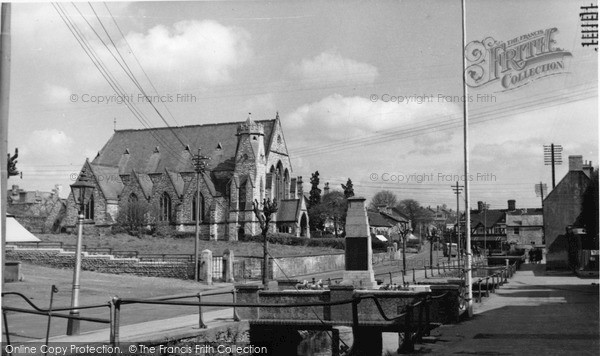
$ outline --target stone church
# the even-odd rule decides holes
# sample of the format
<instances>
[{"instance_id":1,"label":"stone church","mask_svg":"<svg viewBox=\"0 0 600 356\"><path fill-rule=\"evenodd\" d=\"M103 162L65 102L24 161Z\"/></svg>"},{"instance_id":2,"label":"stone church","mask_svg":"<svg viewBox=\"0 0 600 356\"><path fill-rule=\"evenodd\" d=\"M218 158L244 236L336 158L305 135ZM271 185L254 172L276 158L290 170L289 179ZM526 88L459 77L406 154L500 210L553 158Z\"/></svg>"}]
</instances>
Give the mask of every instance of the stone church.
<instances>
[{"instance_id":1,"label":"stone church","mask_svg":"<svg viewBox=\"0 0 600 356\"><path fill-rule=\"evenodd\" d=\"M200 147L202 155L208 157L205 170L200 176L200 229L202 238L217 240L236 240L243 234L260 234L260 228L253 211L252 201L268 198L278 203L278 210L272 220L270 231L290 233L299 237L310 237L307 210L302 185L302 177L294 177L279 115L273 120L254 121L250 116L245 122L238 122L132 130L116 130L92 162L87 159L81 170L91 177L95 188L92 198L84 210L85 223L100 228L108 228L115 224L120 210L130 202L144 200L154 207L156 223L168 225L178 231L195 231L197 183L193 160ZM76 225L77 210L71 193L67 201L66 227Z\"/></svg>"}]
</instances>

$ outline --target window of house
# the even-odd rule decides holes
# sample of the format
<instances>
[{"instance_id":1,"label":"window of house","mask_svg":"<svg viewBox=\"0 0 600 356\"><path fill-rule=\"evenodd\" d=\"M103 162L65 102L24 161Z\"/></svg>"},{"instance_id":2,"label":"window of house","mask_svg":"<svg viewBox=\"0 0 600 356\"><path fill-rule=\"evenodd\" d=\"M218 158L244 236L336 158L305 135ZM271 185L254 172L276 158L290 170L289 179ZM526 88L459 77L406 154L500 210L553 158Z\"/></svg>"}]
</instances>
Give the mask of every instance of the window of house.
<instances>
[{"instance_id":1,"label":"window of house","mask_svg":"<svg viewBox=\"0 0 600 356\"><path fill-rule=\"evenodd\" d=\"M193 196L192 201L191 212L192 212L190 221L191 220L196 222L197 210L197 192L195 192ZM204 211L204 201L203 196L201 193L199 203L200 203L199 212L199 221L201 222L203 221Z\"/></svg>"},{"instance_id":2,"label":"window of house","mask_svg":"<svg viewBox=\"0 0 600 356\"><path fill-rule=\"evenodd\" d=\"M520 232L520 228L519 227L515 227L514 230L514 234L519 234Z\"/></svg>"},{"instance_id":3,"label":"window of house","mask_svg":"<svg viewBox=\"0 0 600 356\"><path fill-rule=\"evenodd\" d=\"M171 199L168 193L164 192L160 199L160 220L163 221L171 221L171 216L172 210L171 203Z\"/></svg>"}]
</instances>

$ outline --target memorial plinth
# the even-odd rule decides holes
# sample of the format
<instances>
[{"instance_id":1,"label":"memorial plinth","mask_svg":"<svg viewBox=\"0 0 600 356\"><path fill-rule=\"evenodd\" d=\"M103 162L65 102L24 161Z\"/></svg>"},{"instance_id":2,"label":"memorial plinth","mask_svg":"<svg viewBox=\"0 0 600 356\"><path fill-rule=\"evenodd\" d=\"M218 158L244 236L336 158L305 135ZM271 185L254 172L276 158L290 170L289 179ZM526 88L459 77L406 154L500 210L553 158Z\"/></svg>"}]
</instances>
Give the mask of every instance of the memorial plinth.
<instances>
[{"instance_id":1,"label":"memorial plinth","mask_svg":"<svg viewBox=\"0 0 600 356\"><path fill-rule=\"evenodd\" d=\"M346 244L345 253L345 269L343 277L342 285L352 285L356 288L376 288L377 284L375 280L372 264L372 253L371 238L366 208L365 207L365 198L359 197L352 197L348 199L348 208L346 222L346 235L345 240Z\"/></svg>"}]
</instances>

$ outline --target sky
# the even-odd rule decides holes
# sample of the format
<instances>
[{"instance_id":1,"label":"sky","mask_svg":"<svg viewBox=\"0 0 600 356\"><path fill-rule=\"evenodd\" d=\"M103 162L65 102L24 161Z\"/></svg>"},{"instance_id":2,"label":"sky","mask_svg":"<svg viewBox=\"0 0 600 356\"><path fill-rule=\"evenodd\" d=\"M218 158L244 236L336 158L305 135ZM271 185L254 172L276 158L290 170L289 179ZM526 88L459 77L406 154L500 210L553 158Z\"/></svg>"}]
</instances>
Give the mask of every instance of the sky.
<instances>
[{"instance_id":1,"label":"sky","mask_svg":"<svg viewBox=\"0 0 600 356\"><path fill-rule=\"evenodd\" d=\"M463 174L463 51L460 1L425 1L137 2L12 4L12 60L9 131L9 150L19 147L19 166L24 178L13 177L7 182L28 190L50 191L59 183L64 198L86 158L93 159L115 130L242 121L251 113L255 120L273 119L279 112L295 176L303 176L307 192L311 173L319 171L322 184L338 189L350 177L357 194L369 199L379 190L391 190L401 199L415 199L425 206L447 205L455 210L456 198L451 187ZM543 146L552 143L563 146L563 164L556 167L557 183L567 173L568 155L580 155L598 165L598 52L581 44L580 6L589 5L591 1L466 1L466 42L527 43L527 39L552 28L552 47L563 55L527 65L534 69L545 63L561 61L561 68L503 88L500 80L468 88L470 202L485 201L493 208L505 208L508 199L515 199L518 207L541 207L533 185L543 182L551 189L551 168L544 165ZM108 83L82 47L92 48L108 74L140 114L136 117ZM153 106L143 100L134 80L148 95L157 96ZM70 30L82 34L86 42L79 43ZM478 52L466 51L472 57Z\"/></svg>"}]
</instances>

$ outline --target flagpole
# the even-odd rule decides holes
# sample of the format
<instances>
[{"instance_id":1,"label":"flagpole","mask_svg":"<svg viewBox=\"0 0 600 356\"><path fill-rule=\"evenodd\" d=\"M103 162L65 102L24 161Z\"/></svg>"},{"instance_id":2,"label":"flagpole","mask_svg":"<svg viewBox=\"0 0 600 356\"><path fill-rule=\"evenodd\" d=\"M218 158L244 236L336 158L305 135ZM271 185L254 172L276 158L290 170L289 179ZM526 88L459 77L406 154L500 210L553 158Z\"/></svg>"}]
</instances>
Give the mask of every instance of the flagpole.
<instances>
[{"instance_id":1,"label":"flagpole","mask_svg":"<svg viewBox=\"0 0 600 356\"><path fill-rule=\"evenodd\" d=\"M472 291L472 259L471 242L470 219L469 185L469 147L468 124L468 102L466 82L466 70L467 64L465 52L466 44L466 11L465 0L461 0L462 18L462 46L463 68L463 92L464 98L463 102L464 138L464 171L465 179L464 183L465 193L465 228L466 250L467 262L466 271L467 303L467 311L470 318L473 314L473 307L472 300L473 296Z\"/></svg>"}]
</instances>

